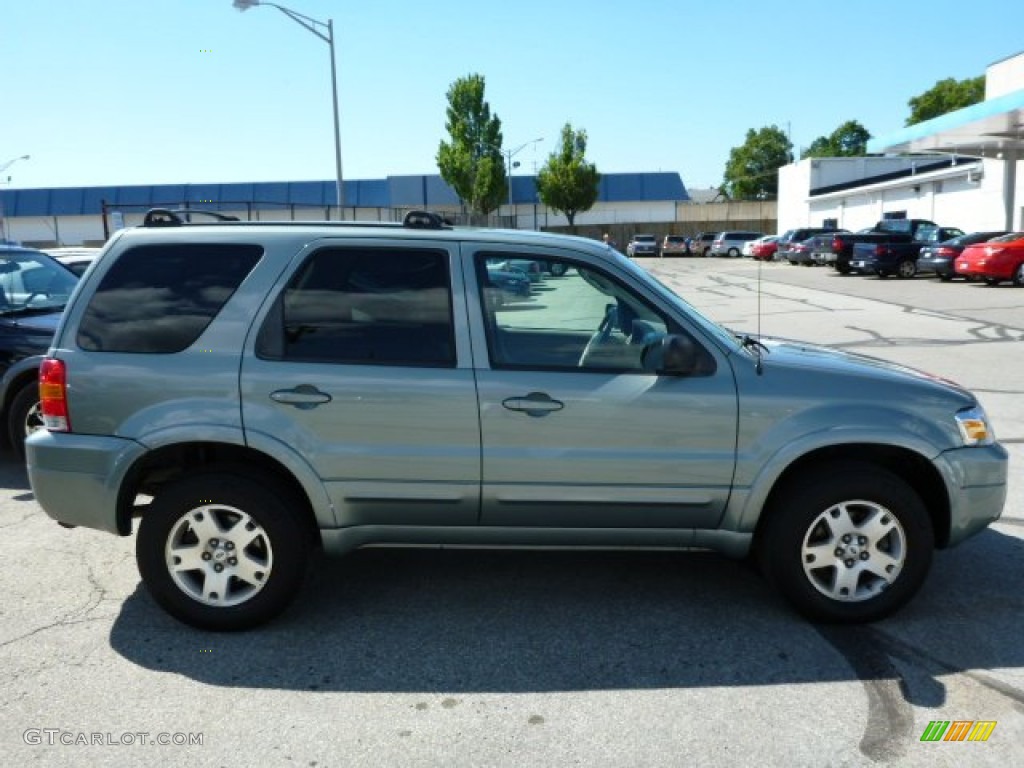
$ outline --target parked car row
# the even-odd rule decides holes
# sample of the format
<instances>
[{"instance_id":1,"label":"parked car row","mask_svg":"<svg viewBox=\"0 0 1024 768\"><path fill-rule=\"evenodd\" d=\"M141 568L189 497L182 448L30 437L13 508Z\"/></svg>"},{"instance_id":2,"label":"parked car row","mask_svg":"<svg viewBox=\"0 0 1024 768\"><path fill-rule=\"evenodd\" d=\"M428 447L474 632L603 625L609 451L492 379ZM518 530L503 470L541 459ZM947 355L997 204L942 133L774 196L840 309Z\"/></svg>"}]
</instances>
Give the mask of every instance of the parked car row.
<instances>
[{"instance_id":1,"label":"parked car row","mask_svg":"<svg viewBox=\"0 0 1024 768\"><path fill-rule=\"evenodd\" d=\"M946 282L961 276L969 281L980 280L992 286L1006 281L1024 287L1024 232L1009 232L1000 230L965 233L956 227L940 227L930 222L915 221L901 234L892 229L892 240L877 227L855 233L844 230L824 231L801 240L787 239L788 232L778 240L775 258L796 265L832 265L842 274L856 273L884 278L894 276L904 279L920 274L932 274ZM790 230L803 235L811 230Z\"/></svg>"},{"instance_id":2,"label":"parked car row","mask_svg":"<svg viewBox=\"0 0 1024 768\"><path fill-rule=\"evenodd\" d=\"M655 256L661 258L668 256L725 256L730 257L751 256L754 243L764 240L770 239L774 242L776 236L767 236L760 232L739 230L700 232L692 238L681 235L667 235L660 241L655 235L646 233L633 235L626 247L626 255L631 258L643 256Z\"/></svg>"}]
</instances>

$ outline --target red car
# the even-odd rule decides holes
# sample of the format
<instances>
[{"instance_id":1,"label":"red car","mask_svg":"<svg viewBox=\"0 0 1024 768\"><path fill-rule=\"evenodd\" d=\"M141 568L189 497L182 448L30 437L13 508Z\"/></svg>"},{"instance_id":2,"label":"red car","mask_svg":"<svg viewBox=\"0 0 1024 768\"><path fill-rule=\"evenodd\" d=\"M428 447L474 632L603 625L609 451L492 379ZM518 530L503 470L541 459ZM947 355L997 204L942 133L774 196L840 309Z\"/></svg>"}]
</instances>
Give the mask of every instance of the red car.
<instances>
[{"instance_id":1,"label":"red car","mask_svg":"<svg viewBox=\"0 0 1024 768\"><path fill-rule=\"evenodd\" d=\"M990 285L995 285L1005 280L1011 280L1015 286L1024 286L1024 232L1016 232L966 247L955 263L955 271L957 275L969 278L979 278Z\"/></svg>"},{"instance_id":2,"label":"red car","mask_svg":"<svg viewBox=\"0 0 1024 768\"><path fill-rule=\"evenodd\" d=\"M773 260L778 248L778 236L772 236L753 241L750 248L752 258L759 260L768 261Z\"/></svg>"}]
</instances>

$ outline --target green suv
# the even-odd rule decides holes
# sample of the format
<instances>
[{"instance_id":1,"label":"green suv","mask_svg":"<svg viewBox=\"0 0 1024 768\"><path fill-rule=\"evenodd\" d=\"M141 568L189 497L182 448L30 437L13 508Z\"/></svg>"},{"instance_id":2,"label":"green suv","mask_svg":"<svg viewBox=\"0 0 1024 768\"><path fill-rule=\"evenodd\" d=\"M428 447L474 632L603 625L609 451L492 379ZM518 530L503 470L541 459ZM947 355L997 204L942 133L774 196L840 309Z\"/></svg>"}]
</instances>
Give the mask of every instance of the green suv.
<instances>
[{"instance_id":1,"label":"green suv","mask_svg":"<svg viewBox=\"0 0 1024 768\"><path fill-rule=\"evenodd\" d=\"M916 592L927 574L934 549L958 544L999 517L1006 497L1007 459L975 397L955 385L897 366L820 347L738 336L712 323L634 263L600 242L531 232L454 229L432 214L414 211L403 224L303 223L223 223L192 225L157 211L144 226L118 233L72 295L39 376L45 427L27 440L28 469L35 497L48 515L61 523L129 536L138 520L137 559L143 580L156 601L182 622L218 631L249 628L280 614L299 589L314 549L341 554L366 545L559 546L708 549L738 557L754 554L771 582L804 616L830 622L872 621L893 612ZM523 301L506 302L488 264L542 261L550 270Z\"/></svg>"}]
</instances>

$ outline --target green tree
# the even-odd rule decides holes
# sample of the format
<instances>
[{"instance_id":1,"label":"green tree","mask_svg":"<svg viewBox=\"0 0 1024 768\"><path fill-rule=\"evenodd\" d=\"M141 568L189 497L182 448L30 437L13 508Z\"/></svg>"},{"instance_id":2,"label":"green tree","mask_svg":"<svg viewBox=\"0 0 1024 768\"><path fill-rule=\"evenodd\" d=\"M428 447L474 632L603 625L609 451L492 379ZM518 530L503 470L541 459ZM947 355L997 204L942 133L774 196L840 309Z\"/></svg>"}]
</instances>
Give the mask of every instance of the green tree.
<instances>
[{"instance_id":1,"label":"green tree","mask_svg":"<svg viewBox=\"0 0 1024 768\"><path fill-rule=\"evenodd\" d=\"M441 141L436 159L441 176L455 191L463 205L468 207L471 213L487 214L499 207L506 197L506 171L502 150L501 122L497 115L492 115L489 104L484 98L485 78L477 73L452 82L447 93L446 127L451 141Z\"/></svg>"},{"instance_id":2,"label":"green tree","mask_svg":"<svg viewBox=\"0 0 1024 768\"><path fill-rule=\"evenodd\" d=\"M778 190L778 169L792 161L792 145L786 134L774 124L755 131L749 128L744 144L731 150L725 169L723 189L732 200L776 198Z\"/></svg>"},{"instance_id":3,"label":"green tree","mask_svg":"<svg viewBox=\"0 0 1024 768\"><path fill-rule=\"evenodd\" d=\"M985 80L984 75L959 81L949 78L938 81L932 88L917 96L910 99L908 103L911 113L904 125L910 126L977 103L984 99Z\"/></svg>"},{"instance_id":4,"label":"green tree","mask_svg":"<svg viewBox=\"0 0 1024 768\"><path fill-rule=\"evenodd\" d=\"M586 131L574 131L570 123L566 123L562 130L560 148L551 154L537 177L538 194L542 202L549 207L564 214L572 227L577 213L591 209L598 198L600 176L593 163L588 163L585 156L587 139Z\"/></svg>"},{"instance_id":5,"label":"green tree","mask_svg":"<svg viewBox=\"0 0 1024 768\"><path fill-rule=\"evenodd\" d=\"M866 154L867 143L871 136L870 132L856 120L848 120L842 124L827 137L820 136L813 141L810 146L802 151L801 158L814 157L845 157L862 156Z\"/></svg>"}]
</instances>

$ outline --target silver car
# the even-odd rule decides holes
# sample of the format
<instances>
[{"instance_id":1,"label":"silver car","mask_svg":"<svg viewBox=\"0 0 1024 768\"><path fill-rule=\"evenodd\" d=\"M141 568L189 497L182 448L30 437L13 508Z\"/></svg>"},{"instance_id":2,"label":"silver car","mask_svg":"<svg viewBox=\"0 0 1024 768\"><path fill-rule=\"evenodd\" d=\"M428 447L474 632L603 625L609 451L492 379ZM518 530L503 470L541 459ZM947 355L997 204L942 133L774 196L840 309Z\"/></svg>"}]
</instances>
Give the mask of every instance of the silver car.
<instances>
[{"instance_id":1,"label":"silver car","mask_svg":"<svg viewBox=\"0 0 1024 768\"><path fill-rule=\"evenodd\" d=\"M415 213L402 225L323 223L177 224L162 218L117 234L74 292L40 372L43 428L27 439L28 470L35 499L54 520L136 538L138 567L150 593L171 615L198 627L223 631L253 627L281 613L298 591L314 548L338 554L366 546L391 545L711 549L738 558L753 553L771 582L796 609L816 621L859 622L885 617L908 601L926 578L934 550L961 543L1000 516L1006 494L1007 458L975 396L956 385L887 363L808 345L737 335L711 322L629 259L591 240L531 232L454 229L427 213ZM493 265L514 260L557 265L562 277L544 283L536 301L514 304L491 300Z\"/></svg>"}]
</instances>

